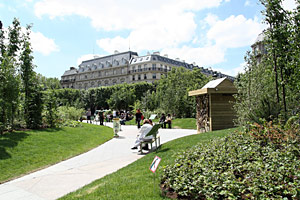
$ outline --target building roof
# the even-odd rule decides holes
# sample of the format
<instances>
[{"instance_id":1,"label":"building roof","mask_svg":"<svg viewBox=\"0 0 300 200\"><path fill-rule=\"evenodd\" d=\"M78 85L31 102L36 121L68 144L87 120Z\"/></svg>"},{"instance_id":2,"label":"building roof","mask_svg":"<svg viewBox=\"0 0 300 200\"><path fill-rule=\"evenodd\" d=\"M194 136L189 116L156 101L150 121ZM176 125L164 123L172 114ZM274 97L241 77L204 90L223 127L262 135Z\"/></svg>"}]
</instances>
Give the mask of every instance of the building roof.
<instances>
[{"instance_id":1,"label":"building roof","mask_svg":"<svg viewBox=\"0 0 300 200\"><path fill-rule=\"evenodd\" d=\"M194 96L208 94L214 93L227 94L233 94L237 93L237 90L234 85L233 82L228 79L229 78L224 77L224 78L217 79L209 82L204 86L201 89L192 91L189 92L189 96Z\"/></svg>"},{"instance_id":2,"label":"building roof","mask_svg":"<svg viewBox=\"0 0 300 200\"><path fill-rule=\"evenodd\" d=\"M227 78L225 77L223 78L217 79L209 82L204 86L200 89L207 88L215 88Z\"/></svg>"},{"instance_id":3,"label":"building roof","mask_svg":"<svg viewBox=\"0 0 300 200\"><path fill-rule=\"evenodd\" d=\"M130 61L130 64L140 64L152 61L159 61L165 63L172 64L170 65L180 66L184 67L188 69L192 69L197 66L192 65L194 64L189 64L183 61L181 61L178 59L173 59L169 58L166 56L162 56L158 54L158 52L155 53L150 55L136 57L132 57Z\"/></svg>"},{"instance_id":4,"label":"building roof","mask_svg":"<svg viewBox=\"0 0 300 200\"><path fill-rule=\"evenodd\" d=\"M78 73L77 69L73 68L75 69L67 70L65 71L63 75L63 76L74 75Z\"/></svg>"}]
</instances>

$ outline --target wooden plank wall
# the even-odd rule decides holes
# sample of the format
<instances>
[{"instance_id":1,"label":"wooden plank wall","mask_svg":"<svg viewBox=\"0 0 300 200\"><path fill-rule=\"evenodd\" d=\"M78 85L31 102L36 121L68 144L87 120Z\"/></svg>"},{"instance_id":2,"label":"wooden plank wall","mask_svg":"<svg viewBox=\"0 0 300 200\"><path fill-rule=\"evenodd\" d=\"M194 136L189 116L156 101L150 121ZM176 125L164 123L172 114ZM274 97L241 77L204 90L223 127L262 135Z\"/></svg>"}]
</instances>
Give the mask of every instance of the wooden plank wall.
<instances>
[{"instance_id":1,"label":"wooden plank wall","mask_svg":"<svg viewBox=\"0 0 300 200\"><path fill-rule=\"evenodd\" d=\"M211 103L210 107L211 115L211 130L218 130L223 129L230 128L234 127L233 119L235 119L235 113L233 109L233 103L235 100L232 95L233 94L211 94Z\"/></svg>"}]
</instances>

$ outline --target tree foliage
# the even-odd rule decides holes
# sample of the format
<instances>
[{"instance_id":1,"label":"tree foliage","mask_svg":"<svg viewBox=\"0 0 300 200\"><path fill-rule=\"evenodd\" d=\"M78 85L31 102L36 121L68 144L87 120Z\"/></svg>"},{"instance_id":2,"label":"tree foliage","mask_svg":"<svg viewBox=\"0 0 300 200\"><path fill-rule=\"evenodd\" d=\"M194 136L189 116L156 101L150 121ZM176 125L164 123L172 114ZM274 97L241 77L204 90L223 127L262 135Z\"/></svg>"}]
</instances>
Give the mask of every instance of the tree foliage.
<instances>
[{"instance_id":1,"label":"tree foliage","mask_svg":"<svg viewBox=\"0 0 300 200\"><path fill-rule=\"evenodd\" d=\"M236 83L239 92L236 97L237 101L235 108L238 115L238 124L246 124L248 121L253 122L259 122L261 118L268 120L277 120L284 123L290 117L299 113L299 97L300 77L299 71L300 67L299 62L299 34L299 5L298 0L298 8L292 12L287 11L283 9L281 0L261 0L261 4L265 6L263 13L265 17L264 22L269 26L264 32L265 37L263 42L266 52L248 52L245 58L246 62L245 73L238 75Z\"/></svg>"},{"instance_id":2,"label":"tree foliage","mask_svg":"<svg viewBox=\"0 0 300 200\"><path fill-rule=\"evenodd\" d=\"M22 81L23 85L24 94L24 112L26 124L28 128L37 128L41 126L42 122L42 99L41 88L38 81L36 74L34 70L32 51L30 41L30 26L28 26L26 34L23 37L23 47L22 52L20 58L21 63L20 68Z\"/></svg>"},{"instance_id":3,"label":"tree foliage","mask_svg":"<svg viewBox=\"0 0 300 200\"><path fill-rule=\"evenodd\" d=\"M191 117L195 112L195 98L188 96L188 92L192 90L198 89L207 83L209 79L204 75L203 75L199 69L195 69L191 71L184 68L173 68L171 72L168 73L168 75L159 80L156 92L156 97L159 107L167 113L169 113L177 117Z\"/></svg>"}]
</instances>

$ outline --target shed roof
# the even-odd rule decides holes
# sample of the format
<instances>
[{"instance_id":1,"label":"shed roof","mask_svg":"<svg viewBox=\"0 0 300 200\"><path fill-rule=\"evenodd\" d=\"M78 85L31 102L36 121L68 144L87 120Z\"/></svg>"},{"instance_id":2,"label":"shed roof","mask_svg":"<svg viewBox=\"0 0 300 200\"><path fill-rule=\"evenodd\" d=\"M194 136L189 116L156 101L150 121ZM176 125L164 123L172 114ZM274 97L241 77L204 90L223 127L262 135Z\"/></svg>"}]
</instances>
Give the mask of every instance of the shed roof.
<instances>
[{"instance_id":1,"label":"shed roof","mask_svg":"<svg viewBox=\"0 0 300 200\"><path fill-rule=\"evenodd\" d=\"M237 93L237 90L234 85L230 80L225 77L223 78L217 79L209 82L204 86L201 89L192 91L189 92L189 96L194 96L207 94L214 93L232 94Z\"/></svg>"}]
</instances>

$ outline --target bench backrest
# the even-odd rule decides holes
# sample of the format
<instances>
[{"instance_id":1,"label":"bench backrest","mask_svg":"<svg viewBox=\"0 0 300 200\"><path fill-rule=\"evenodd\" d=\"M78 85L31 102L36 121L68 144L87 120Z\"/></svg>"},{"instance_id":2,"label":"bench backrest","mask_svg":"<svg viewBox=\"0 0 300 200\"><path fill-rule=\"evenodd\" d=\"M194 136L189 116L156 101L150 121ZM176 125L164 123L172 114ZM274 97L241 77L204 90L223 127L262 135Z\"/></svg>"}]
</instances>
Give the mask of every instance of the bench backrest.
<instances>
[{"instance_id":1,"label":"bench backrest","mask_svg":"<svg viewBox=\"0 0 300 200\"><path fill-rule=\"evenodd\" d=\"M158 130L161 126L160 124L155 124L152 128L147 134L146 137L149 136L154 135L152 136L156 137Z\"/></svg>"}]
</instances>

